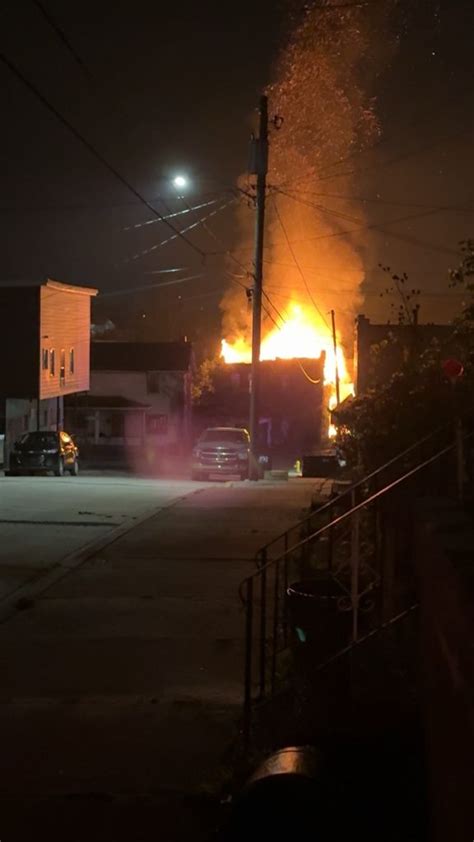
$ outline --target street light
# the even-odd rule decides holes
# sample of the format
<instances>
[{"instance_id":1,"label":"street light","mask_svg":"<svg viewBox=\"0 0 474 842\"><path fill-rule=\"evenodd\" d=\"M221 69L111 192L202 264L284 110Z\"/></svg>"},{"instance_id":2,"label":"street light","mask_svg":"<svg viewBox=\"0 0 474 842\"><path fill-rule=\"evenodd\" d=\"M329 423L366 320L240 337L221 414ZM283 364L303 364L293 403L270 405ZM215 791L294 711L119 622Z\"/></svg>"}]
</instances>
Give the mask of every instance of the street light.
<instances>
[{"instance_id":1,"label":"street light","mask_svg":"<svg viewBox=\"0 0 474 842\"><path fill-rule=\"evenodd\" d=\"M186 187L188 183L188 181L186 177L182 175L178 175L173 179L173 183L176 188L181 188L181 189Z\"/></svg>"}]
</instances>

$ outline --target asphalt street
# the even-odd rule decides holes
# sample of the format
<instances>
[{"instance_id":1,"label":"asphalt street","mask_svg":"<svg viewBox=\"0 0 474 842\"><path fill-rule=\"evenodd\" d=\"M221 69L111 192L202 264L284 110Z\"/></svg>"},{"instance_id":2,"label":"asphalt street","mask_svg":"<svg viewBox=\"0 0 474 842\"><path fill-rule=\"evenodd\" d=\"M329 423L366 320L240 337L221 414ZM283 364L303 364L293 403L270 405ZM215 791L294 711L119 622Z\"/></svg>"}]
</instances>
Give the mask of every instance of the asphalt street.
<instances>
[{"instance_id":1,"label":"asphalt street","mask_svg":"<svg viewBox=\"0 0 474 842\"><path fill-rule=\"evenodd\" d=\"M118 535L144 518L203 486L189 481L154 480L115 475L92 476L83 474L78 477L0 477L0 600L21 595L25 586L39 581L44 574L71 554L94 546L115 531Z\"/></svg>"},{"instance_id":2,"label":"asphalt street","mask_svg":"<svg viewBox=\"0 0 474 842\"><path fill-rule=\"evenodd\" d=\"M298 520L310 502L315 482L189 484L85 477L81 479L2 481L1 488L11 490L3 501L2 520L58 520L58 531L42 539L43 564L60 554L78 542L77 532L109 529L101 548L88 554L0 623L0 782L0 838L22 842L39 839L76 841L205 839L216 815L207 815L208 804L219 798L228 750L235 739L241 710L244 643L244 615L237 594L239 581L255 568L255 553L261 546ZM14 528L18 561L27 563L37 529L40 535L50 526L1 523L1 530ZM118 535L107 521L123 522L134 527ZM81 518L101 526L77 526ZM2 548L2 567L9 553Z\"/></svg>"}]
</instances>

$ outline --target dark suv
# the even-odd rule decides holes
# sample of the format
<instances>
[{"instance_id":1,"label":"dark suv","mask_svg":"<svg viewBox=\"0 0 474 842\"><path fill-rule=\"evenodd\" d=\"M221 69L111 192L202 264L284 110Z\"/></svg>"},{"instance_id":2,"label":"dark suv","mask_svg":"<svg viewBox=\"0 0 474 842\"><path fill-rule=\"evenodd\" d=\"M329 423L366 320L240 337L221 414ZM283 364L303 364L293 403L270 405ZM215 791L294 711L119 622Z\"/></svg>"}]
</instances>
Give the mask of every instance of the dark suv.
<instances>
[{"instance_id":1,"label":"dark suv","mask_svg":"<svg viewBox=\"0 0 474 842\"><path fill-rule=\"evenodd\" d=\"M202 434L193 450L192 469L192 478L196 480L208 479L212 475L237 475L242 479L248 478L249 472L249 463L250 441L249 434L245 428L223 427L207 428Z\"/></svg>"},{"instance_id":2,"label":"dark suv","mask_svg":"<svg viewBox=\"0 0 474 842\"><path fill-rule=\"evenodd\" d=\"M26 433L16 442L9 458L9 468L5 476L17 476L21 474L27 474L52 472L57 476L63 476L67 471L73 476L77 476L79 471L79 464L78 459L79 451L71 436L63 431L37 431Z\"/></svg>"}]
</instances>

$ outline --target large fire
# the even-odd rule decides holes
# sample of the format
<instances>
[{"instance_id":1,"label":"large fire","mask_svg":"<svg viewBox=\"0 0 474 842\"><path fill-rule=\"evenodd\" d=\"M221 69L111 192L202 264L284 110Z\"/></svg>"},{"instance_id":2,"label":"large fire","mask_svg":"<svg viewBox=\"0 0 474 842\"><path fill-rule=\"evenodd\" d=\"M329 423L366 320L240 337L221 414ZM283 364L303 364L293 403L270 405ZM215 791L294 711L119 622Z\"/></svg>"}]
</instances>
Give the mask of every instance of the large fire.
<instances>
[{"instance_id":1,"label":"large fire","mask_svg":"<svg viewBox=\"0 0 474 842\"><path fill-rule=\"evenodd\" d=\"M326 356L324 374L325 384L329 394L329 409L334 409L337 403L336 388L336 376L339 376L340 401L353 394L353 384L350 379L342 347L338 344L336 355L330 329L315 313L293 300L285 312L285 321L281 327L275 327L265 334L261 344L260 360L293 359L318 359L324 350ZM229 343L223 338L221 354L226 363L251 363L251 346L248 340L242 336ZM331 424L328 433L329 437L333 437L337 431Z\"/></svg>"}]
</instances>

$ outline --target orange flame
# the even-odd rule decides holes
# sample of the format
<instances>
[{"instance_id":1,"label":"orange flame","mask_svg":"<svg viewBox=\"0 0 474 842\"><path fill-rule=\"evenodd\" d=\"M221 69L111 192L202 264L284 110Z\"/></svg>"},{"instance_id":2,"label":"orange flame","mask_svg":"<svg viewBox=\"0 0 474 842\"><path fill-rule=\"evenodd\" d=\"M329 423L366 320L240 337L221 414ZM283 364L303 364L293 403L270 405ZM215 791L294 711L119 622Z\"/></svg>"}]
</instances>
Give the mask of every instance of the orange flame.
<instances>
[{"instance_id":1,"label":"orange flame","mask_svg":"<svg viewBox=\"0 0 474 842\"><path fill-rule=\"evenodd\" d=\"M336 371L339 375L340 393L341 401L353 393L353 385L349 377L342 347L338 343L337 354L335 354L331 332L313 312L294 301L285 309L285 321L281 327L275 327L264 335L261 345L260 360L293 359L317 359L324 350L326 356L324 374L325 384L329 389L329 410L334 409L337 403L336 392ZM226 363L251 363L251 345L245 337L241 336L231 342L222 339L221 355ZM331 438L337 433L335 427L331 424L327 435Z\"/></svg>"}]
</instances>

